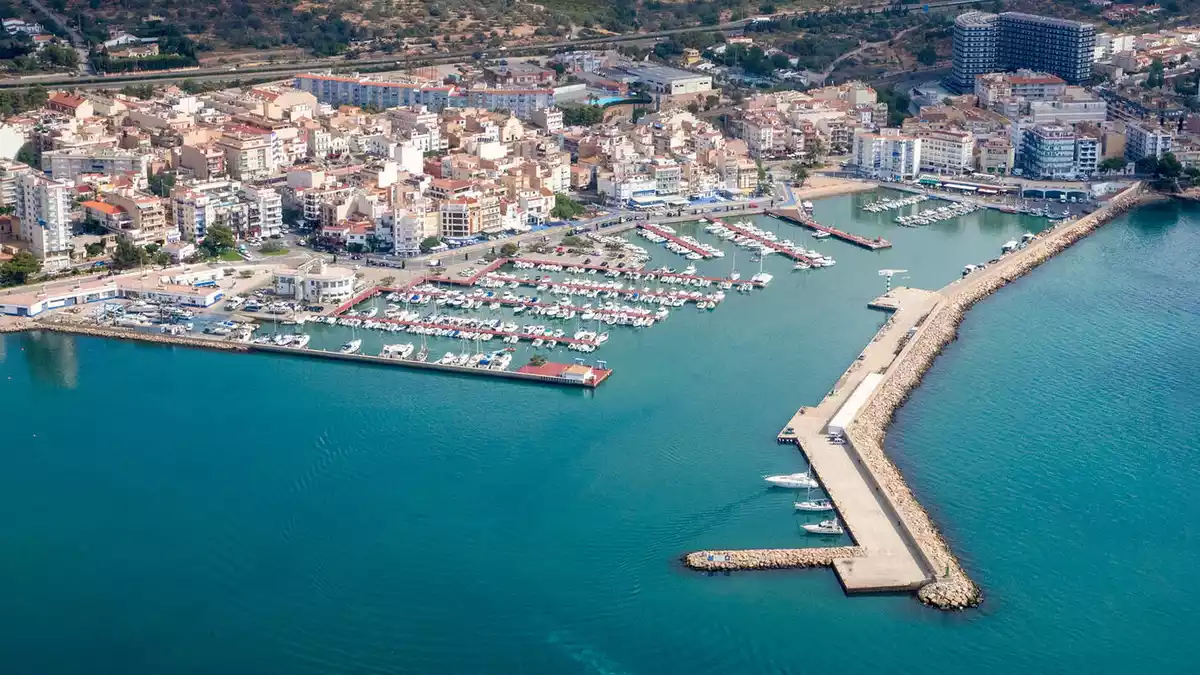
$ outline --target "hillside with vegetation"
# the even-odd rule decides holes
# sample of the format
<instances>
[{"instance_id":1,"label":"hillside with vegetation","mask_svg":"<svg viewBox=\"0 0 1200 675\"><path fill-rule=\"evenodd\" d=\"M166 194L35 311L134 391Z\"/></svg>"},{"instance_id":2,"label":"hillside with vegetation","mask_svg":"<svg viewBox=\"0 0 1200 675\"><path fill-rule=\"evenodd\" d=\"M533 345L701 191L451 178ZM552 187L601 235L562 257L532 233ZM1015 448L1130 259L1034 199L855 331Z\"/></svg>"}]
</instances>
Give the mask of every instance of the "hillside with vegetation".
<instances>
[{"instance_id":1,"label":"hillside with vegetation","mask_svg":"<svg viewBox=\"0 0 1200 675\"><path fill-rule=\"evenodd\" d=\"M536 3L519 0L216 0L206 3L183 3L172 0L45 0L49 6L77 24L88 38L99 42L114 27L140 35L149 30L170 30L193 41L197 50L265 49L296 46L318 55L337 55L364 41L374 41L373 48L399 52L415 46L458 49L522 45L555 39L595 37L608 34L704 26L779 11L821 8L815 0L776 4L744 0L705 0L697 3L656 0L542 0Z\"/></svg>"}]
</instances>

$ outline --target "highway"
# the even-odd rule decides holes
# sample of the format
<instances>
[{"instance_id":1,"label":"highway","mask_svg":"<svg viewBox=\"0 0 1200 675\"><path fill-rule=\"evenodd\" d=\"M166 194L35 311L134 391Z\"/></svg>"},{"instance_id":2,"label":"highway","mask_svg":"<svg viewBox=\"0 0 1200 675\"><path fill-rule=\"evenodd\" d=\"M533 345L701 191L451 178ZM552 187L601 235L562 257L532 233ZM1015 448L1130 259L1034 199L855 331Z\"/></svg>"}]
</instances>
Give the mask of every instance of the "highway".
<instances>
[{"instance_id":1,"label":"highway","mask_svg":"<svg viewBox=\"0 0 1200 675\"><path fill-rule=\"evenodd\" d=\"M347 60L341 57L231 70L226 66L179 71L83 77L74 76L0 80L0 89L24 89L32 87L106 88L142 83L166 83L187 80L286 78L301 73L317 70L353 71L386 67L401 69L419 65L453 63L471 59L477 50L413 57L391 55L381 58ZM780 13L772 15L745 19L713 25L640 33L627 33L607 37L553 42L507 49L502 52L503 56L533 55L562 48L603 47L697 32L723 32L741 30L753 21L768 18L786 18L799 13ZM978 0L942 0L937 2L901 5L904 10L915 11L942 9L974 4ZM862 8L863 12L880 13L896 8L894 4L880 4ZM496 58L500 53L489 49L489 55Z\"/></svg>"}]
</instances>

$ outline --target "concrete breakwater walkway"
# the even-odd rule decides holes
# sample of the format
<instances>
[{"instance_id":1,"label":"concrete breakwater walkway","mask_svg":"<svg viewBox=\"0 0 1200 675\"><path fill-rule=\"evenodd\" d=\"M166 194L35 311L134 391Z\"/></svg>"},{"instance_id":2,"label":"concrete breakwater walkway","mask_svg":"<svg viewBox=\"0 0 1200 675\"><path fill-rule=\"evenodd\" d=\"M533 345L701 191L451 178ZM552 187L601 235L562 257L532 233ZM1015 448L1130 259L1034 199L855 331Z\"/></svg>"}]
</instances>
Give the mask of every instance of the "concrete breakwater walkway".
<instances>
[{"instance_id":1,"label":"concrete breakwater walkway","mask_svg":"<svg viewBox=\"0 0 1200 675\"><path fill-rule=\"evenodd\" d=\"M1115 217L1151 200L1137 183L1092 214L1053 227L1027 246L935 293L897 288L878 306L895 310L890 320L836 384L833 392L814 408L801 408L779 436L780 441L794 442L801 447L857 546L849 548L855 554L842 557L831 554L839 549L796 549L698 552L684 557L685 564L699 570L771 569L782 567L811 567L827 559L847 592L915 590L922 603L944 610L966 609L982 602L982 591L966 574L947 543L883 449L885 432L896 412L933 363L942 348L952 340L965 313L975 303L1028 272ZM883 378L855 413L846 430L846 445L832 444L825 434L827 424L869 372L883 373Z\"/></svg>"},{"instance_id":2,"label":"concrete breakwater walkway","mask_svg":"<svg viewBox=\"0 0 1200 675\"><path fill-rule=\"evenodd\" d=\"M956 337L958 326L969 308L992 293L1029 272L1113 218L1141 205L1150 199L1136 183L1095 212L1072 222L1058 225L1025 248L1004 257L1001 261L951 284L941 291L942 299L903 350L872 397L863 407L847 431L849 441L866 462L891 500L934 575L934 580L917 593L922 602L943 609L959 609L976 605L982 601L982 591L966 574L938 529L905 482L902 475L883 451L885 433L897 410L917 386L943 348Z\"/></svg>"}]
</instances>

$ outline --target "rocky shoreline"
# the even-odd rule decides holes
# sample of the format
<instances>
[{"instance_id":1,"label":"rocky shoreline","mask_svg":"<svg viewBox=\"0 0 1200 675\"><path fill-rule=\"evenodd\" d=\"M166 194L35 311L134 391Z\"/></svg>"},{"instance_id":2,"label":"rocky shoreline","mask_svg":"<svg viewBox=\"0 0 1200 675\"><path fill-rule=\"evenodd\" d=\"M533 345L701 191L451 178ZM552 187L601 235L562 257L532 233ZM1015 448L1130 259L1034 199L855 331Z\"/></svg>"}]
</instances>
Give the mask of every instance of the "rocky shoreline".
<instances>
[{"instance_id":1,"label":"rocky shoreline","mask_svg":"<svg viewBox=\"0 0 1200 675\"><path fill-rule=\"evenodd\" d=\"M888 375L848 429L849 439L880 480L896 507L906 527L918 545L935 579L917 592L922 603L941 609L954 610L977 606L983 598L981 589L968 577L939 530L914 496L899 471L884 452L884 436L896 413L918 385L944 347L957 337L957 329L967 311L976 303L1037 267L1108 221L1158 197L1143 192L1141 184L1135 184L1095 212L1050 231L1024 249L1009 255L994 265L951 284L942 291L944 298L931 312L888 371Z\"/></svg>"},{"instance_id":2,"label":"rocky shoreline","mask_svg":"<svg viewBox=\"0 0 1200 675\"><path fill-rule=\"evenodd\" d=\"M682 557L683 564L691 569L701 571L724 571L786 569L824 567L831 567L835 561L865 555L860 547L843 547L787 549L757 549L701 551L689 553Z\"/></svg>"}]
</instances>

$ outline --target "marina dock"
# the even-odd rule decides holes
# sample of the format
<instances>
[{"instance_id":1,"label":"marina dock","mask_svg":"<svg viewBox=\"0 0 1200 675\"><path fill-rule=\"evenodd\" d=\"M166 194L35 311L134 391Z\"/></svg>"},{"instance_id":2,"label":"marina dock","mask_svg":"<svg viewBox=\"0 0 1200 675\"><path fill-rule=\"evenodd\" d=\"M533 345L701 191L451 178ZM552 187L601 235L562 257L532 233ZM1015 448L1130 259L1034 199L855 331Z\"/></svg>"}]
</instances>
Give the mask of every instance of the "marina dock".
<instances>
[{"instance_id":1,"label":"marina dock","mask_svg":"<svg viewBox=\"0 0 1200 675\"><path fill-rule=\"evenodd\" d=\"M808 264L813 264L813 259L807 256L802 255L779 243L771 241L755 234L748 230L721 220L713 220L713 222L739 235L755 241L795 261L799 261Z\"/></svg>"},{"instance_id":2,"label":"marina dock","mask_svg":"<svg viewBox=\"0 0 1200 675\"><path fill-rule=\"evenodd\" d=\"M517 299L508 299L498 296L493 297L480 296L476 298L489 303L494 302L504 306L513 307L522 306L529 309L555 309L573 311L579 314L590 312L600 319L609 318L623 318L630 319L654 317L653 313L638 313L619 310L598 308L586 308L577 306L554 303L526 301ZM450 293L441 291L417 291L410 288L403 293L415 293L423 296L436 297L442 297L450 295Z\"/></svg>"},{"instance_id":3,"label":"marina dock","mask_svg":"<svg viewBox=\"0 0 1200 675\"><path fill-rule=\"evenodd\" d=\"M877 250L889 248L893 245L888 241L880 237L871 239L821 224L796 209L785 209L781 210L767 210L765 214L815 231L824 232L840 240L871 250Z\"/></svg>"},{"instance_id":4,"label":"marina dock","mask_svg":"<svg viewBox=\"0 0 1200 675\"><path fill-rule=\"evenodd\" d=\"M651 224L645 223L639 223L638 228L662 237L672 243L700 256L705 259L709 259L714 257L712 253L706 250L684 240L679 237Z\"/></svg>"},{"instance_id":5,"label":"marina dock","mask_svg":"<svg viewBox=\"0 0 1200 675\"><path fill-rule=\"evenodd\" d=\"M593 270L606 273L618 272L625 278L633 280L676 279L690 284L694 282L728 283L734 286L743 285L760 285L747 279L731 279L723 277L714 277L692 274L628 268L618 269L597 265L578 263L558 265L568 272L576 270ZM547 261L519 258L512 258L507 262L537 265L545 265Z\"/></svg>"}]
</instances>

